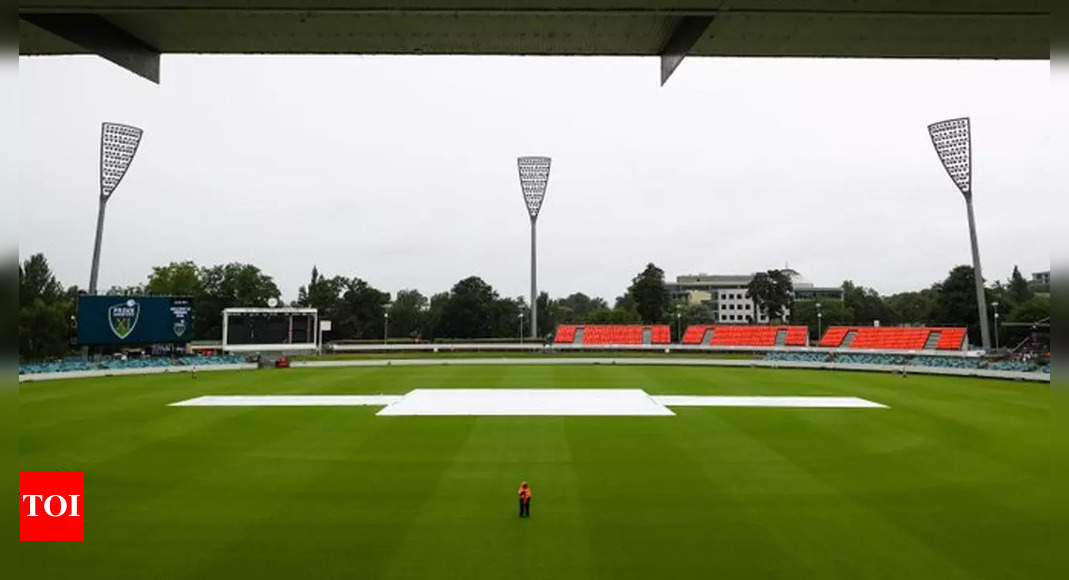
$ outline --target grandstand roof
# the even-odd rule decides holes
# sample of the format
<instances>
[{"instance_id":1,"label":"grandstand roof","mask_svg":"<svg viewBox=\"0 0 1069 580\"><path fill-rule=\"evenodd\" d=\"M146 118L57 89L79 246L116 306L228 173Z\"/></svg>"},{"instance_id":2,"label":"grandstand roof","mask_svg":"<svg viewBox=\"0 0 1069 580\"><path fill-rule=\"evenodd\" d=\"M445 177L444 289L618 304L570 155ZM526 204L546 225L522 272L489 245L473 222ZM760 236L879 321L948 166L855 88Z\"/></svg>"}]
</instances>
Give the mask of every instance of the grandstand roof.
<instances>
[{"instance_id":1,"label":"grandstand roof","mask_svg":"<svg viewBox=\"0 0 1069 580\"><path fill-rule=\"evenodd\" d=\"M667 55L730 56L976 58L1049 59L1048 8L1046 0L939 0L738 0L730 2L706 2L699 0L368 0L245 0L221 3L216 0L23 0L20 4L19 51L27 55L97 53L136 71L141 56L162 53L291 53L591 55Z\"/></svg>"}]
</instances>

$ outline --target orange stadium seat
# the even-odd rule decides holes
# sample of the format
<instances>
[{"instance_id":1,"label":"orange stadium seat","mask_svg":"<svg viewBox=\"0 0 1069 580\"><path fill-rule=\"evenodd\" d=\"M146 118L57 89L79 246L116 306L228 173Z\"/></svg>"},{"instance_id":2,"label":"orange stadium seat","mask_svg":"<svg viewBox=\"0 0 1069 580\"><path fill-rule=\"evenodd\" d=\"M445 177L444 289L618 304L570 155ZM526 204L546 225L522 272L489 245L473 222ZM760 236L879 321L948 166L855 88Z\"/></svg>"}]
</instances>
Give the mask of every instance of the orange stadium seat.
<instances>
[{"instance_id":1,"label":"orange stadium seat","mask_svg":"<svg viewBox=\"0 0 1069 580\"><path fill-rule=\"evenodd\" d=\"M574 342L575 335L577 327L573 325L559 325L556 333L554 342L559 343L570 343Z\"/></svg>"},{"instance_id":2,"label":"orange stadium seat","mask_svg":"<svg viewBox=\"0 0 1069 580\"><path fill-rule=\"evenodd\" d=\"M941 334L936 346L936 350L960 350L966 338L966 328L942 328L935 330L940 330Z\"/></svg>"},{"instance_id":3,"label":"orange stadium seat","mask_svg":"<svg viewBox=\"0 0 1069 580\"><path fill-rule=\"evenodd\" d=\"M804 326L796 326L778 325L774 326L762 325L692 325L687 328L683 338L683 344L700 344L707 330L712 329L713 333L711 345L720 346L775 346L778 333L786 330L785 346L806 346L808 329Z\"/></svg>"},{"instance_id":4,"label":"orange stadium seat","mask_svg":"<svg viewBox=\"0 0 1069 580\"><path fill-rule=\"evenodd\" d=\"M848 348L864 349L919 350L924 349L933 332L940 332L939 339L934 348L944 350L959 350L965 338L965 328L915 327L873 327L869 326L859 327L831 326L818 343L822 347L840 347L847 334L854 331L855 335Z\"/></svg>"},{"instance_id":5,"label":"orange stadium seat","mask_svg":"<svg viewBox=\"0 0 1069 580\"><path fill-rule=\"evenodd\" d=\"M628 345L643 345L643 335L645 330L650 330L651 344L669 344L671 340L670 329L668 325L559 325L556 335L555 342L560 343L570 343L574 341L576 333L579 329L583 329L582 344L589 345L611 345L615 344Z\"/></svg>"},{"instance_id":6,"label":"orange stadium seat","mask_svg":"<svg viewBox=\"0 0 1069 580\"><path fill-rule=\"evenodd\" d=\"M840 327L834 326L828 328L818 344L821 347L838 347L842 344L843 340L851 328L847 327Z\"/></svg>"},{"instance_id":7,"label":"orange stadium seat","mask_svg":"<svg viewBox=\"0 0 1069 580\"><path fill-rule=\"evenodd\" d=\"M689 325L686 330L683 337L682 343L696 345L701 344L701 342L707 329L712 328L714 326L706 325Z\"/></svg>"}]
</instances>

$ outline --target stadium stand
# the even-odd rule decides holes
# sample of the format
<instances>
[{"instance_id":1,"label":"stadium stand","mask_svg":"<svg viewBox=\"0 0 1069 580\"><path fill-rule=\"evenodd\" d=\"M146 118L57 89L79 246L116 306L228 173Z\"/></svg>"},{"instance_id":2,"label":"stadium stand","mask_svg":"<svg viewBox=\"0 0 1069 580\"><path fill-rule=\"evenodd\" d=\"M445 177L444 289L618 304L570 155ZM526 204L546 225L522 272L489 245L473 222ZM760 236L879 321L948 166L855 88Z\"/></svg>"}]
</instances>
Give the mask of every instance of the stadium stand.
<instances>
[{"instance_id":1,"label":"stadium stand","mask_svg":"<svg viewBox=\"0 0 1069 580\"><path fill-rule=\"evenodd\" d=\"M778 345L785 346L806 346L808 329L804 326L738 325L690 325L683 336L683 344L689 344L694 345L701 344L707 331L712 330L712 338L710 344L717 346L751 346L755 347L770 346L777 346L777 339L782 333L783 341Z\"/></svg>"},{"instance_id":2,"label":"stadium stand","mask_svg":"<svg viewBox=\"0 0 1069 580\"><path fill-rule=\"evenodd\" d=\"M582 335L579 344L588 345L614 345L669 344L671 340L670 329L668 325L559 325L554 343L574 343L577 335Z\"/></svg>"},{"instance_id":3,"label":"stadium stand","mask_svg":"<svg viewBox=\"0 0 1069 580\"><path fill-rule=\"evenodd\" d=\"M684 333L682 340L682 344L691 345L697 345L702 344L703 339L707 330L713 328L713 326L707 325L689 325Z\"/></svg>"},{"instance_id":4,"label":"stadium stand","mask_svg":"<svg viewBox=\"0 0 1069 580\"><path fill-rule=\"evenodd\" d=\"M765 360L774 361L803 362L827 362L830 354L822 352L790 352L774 351L766 353Z\"/></svg>"},{"instance_id":5,"label":"stadium stand","mask_svg":"<svg viewBox=\"0 0 1069 580\"><path fill-rule=\"evenodd\" d=\"M30 374L75 371L80 371L93 370L95 367L83 359L67 359L60 361L23 364L19 365L19 374Z\"/></svg>"},{"instance_id":6,"label":"stadium stand","mask_svg":"<svg viewBox=\"0 0 1069 580\"><path fill-rule=\"evenodd\" d=\"M831 348L838 347L842 344L846 335L850 329L846 327L837 327L833 326L828 328L818 343L818 346Z\"/></svg>"},{"instance_id":7,"label":"stadium stand","mask_svg":"<svg viewBox=\"0 0 1069 580\"><path fill-rule=\"evenodd\" d=\"M974 369L979 368L980 362L979 358L950 357L942 356L918 356L911 359L907 364L911 366L922 366L946 368L951 368Z\"/></svg>"},{"instance_id":8,"label":"stadium stand","mask_svg":"<svg viewBox=\"0 0 1069 580\"><path fill-rule=\"evenodd\" d=\"M1014 371L1028 372L1033 370L1033 366L1029 362L1004 360L989 363L986 367L989 370Z\"/></svg>"},{"instance_id":9,"label":"stadium stand","mask_svg":"<svg viewBox=\"0 0 1069 580\"><path fill-rule=\"evenodd\" d=\"M878 354L858 353L837 353L834 358L834 362L846 364L868 364L891 365L903 365L906 358L900 355Z\"/></svg>"},{"instance_id":10,"label":"stadium stand","mask_svg":"<svg viewBox=\"0 0 1069 580\"><path fill-rule=\"evenodd\" d=\"M961 350L966 339L966 328L942 328L940 336L936 348L938 350Z\"/></svg>"},{"instance_id":11,"label":"stadium stand","mask_svg":"<svg viewBox=\"0 0 1069 580\"><path fill-rule=\"evenodd\" d=\"M171 366L201 366L225 364L239 364L245 362L244 357L237 355L216 355L214 356L187 356L178 358L162 357L146 357L123 360L115 359L107 359L96 361L87 361L83 359L67 359L62 361L24 364L20 365L19 374L33 374L76 371L111 370L166 367Z\"/></svg>"},{"instance_id":12,"label":"stadium stand","mask_svg":"<svg viewBox=\"0 0 1069 580\"><path fill-rule=\"evenodd\" d=\"M913 350L961 350L966 340L966 328L916 327L857 327L831 326L818 343L820 347L839 348Z\"/></svg>"},{"instance_id":13,"label":"stadium stand","mask_svg":"<svg viewBox=\"0 0 1069 580\"><path fill-rule=\"evenodd\" d=\"M573 325L559 325L556 333L554 343L574 343L577 327Z\"/></svg>"}]
</instances>

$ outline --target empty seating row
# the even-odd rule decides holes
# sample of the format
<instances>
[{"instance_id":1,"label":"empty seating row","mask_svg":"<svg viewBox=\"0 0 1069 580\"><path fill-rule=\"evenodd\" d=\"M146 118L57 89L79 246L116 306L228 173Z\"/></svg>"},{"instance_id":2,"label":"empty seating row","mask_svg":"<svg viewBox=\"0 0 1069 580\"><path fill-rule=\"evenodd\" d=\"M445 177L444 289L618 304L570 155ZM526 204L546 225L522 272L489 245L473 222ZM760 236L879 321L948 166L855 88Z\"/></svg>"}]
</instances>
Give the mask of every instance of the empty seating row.
<instances>
[{"instance_id":1,"label":"empty seating row","mask_svg":"<svg viewBox=\"0 0 1069 580\"><path fill-rule=\"evenodd\" d=\"M612 345L669 344L671 340L670 329L668 325L559 325L554 342L559 343L575 343L577 335L581 334L580 344L589 345Z\"/></svg>"},{"instance_id":2,"label":"empty seating row","mask_svg":"<svg viewBox=\"0 0 1069 580\"><path fill-rule=\"evenodd\" d=\"M556 333L554 342L559 343L574 343L577 327L573 325L559 325Z\"/></svg>"},{"instance_id":3,"label":"empty seating row","mask_svg":"<svg viewBox=\"0 0 1069 580\"><path fill-rule=\"evenodd\" d=\"M966 337L966 328L942 328L940 337L936 346L937 350L962 350L965 345Z\"/></svg>"},{"instance_id":4,"label":"empty seating row","mask_svg":"<svg viewBox=\"0 0 1069 580\"><path fill-rule=\"evenodd\" d=\"M163 357L151 357L133 358L125 360L113 359L104 359L96 361L89 361L82 359L65 360L59 362L29 363L20 365L19 374L33 374L57 372L150 368L174 366L199 366L223 364L236 364L244 362L244 358L239 355L216 355L214 356L185 356L177 358Z\"/></svg>"},{"instance_id":5,"label":"empty seating row","mask_svg":"<svg viewBox=\"0 0 1069 580\"><path fill-rule=\"evenodd\" d=\"M879 354L857 353L837 353L834 358L834 362L845 364L868 364L891 365L902 365L905 361L905 357L900 355Z\"/></svg>"},{"instance_id":6,"label":"empty seating row","mask_svg":"<svg viewBox=\"0 0 1069 580\"><path fill-rule=\"evenodd\" d=\"M772 351L764 354L764 360L787 362L833 362L843 364L870 364L915 367L930 367L956 369L978 369L1025 372L1050 372L1049 365L1037 367L1027 362L1003 360L984 363L980 357L946 356L919 354L915 356L909 355L866 353L845 353Z\"/></svg>"},{"instance_id":7,"label":"empty seating row","mask_svg":"<svg viewBox=\"0 0 1069 580\"><path fill-rule=\"evenodd\" d=\"M783 346L807 346L807 327L803 326L769 325L692 325L687 328L683 338L683 344L701 344L708 330L712 330L711 345L720 346L777 346L777 335L783 332L784 336Z\"/></svg>"},{"instance_id":8,"label":"empty seating row","mask_svg":"<svg viewBox=\"0 0 1069 580\"><path fill-rule=\"evenodd\" d=\"M1033 370L1033 367L1030 363L1021 361L1010 361L1005 360L989 363L986 368L992 370L1011 371L1016 371L1025 372Z\"/></svg>"},{"instance_id":9,"label":"empty seating row","mask_svg":"<svg viewBox=\"0 0 1069 580\"><path fill-rule=\"evenodd\" d=\"M707 329L712 328L712 326L706 325L691 325L687 327L682 340L682 344L697 345L701 344Z\"/></svg>"},{"instance_id":10,"label":"empty seating row","mask_svg":"<svg viewBox=\"0 0 1069 580\"><path fill-rule=\"evenodd\" d=\"M912 366L922 366L946 368L977 369L980 365L980 358L973 358L942 356L917 356L910 360L908 364Z\"/></svg>"},{"instance_id":11,"label":"empty seating row","mask_svg":"<svg viewBox=\"0 0 1069 580\"><path fill-rule=\"evenodd\" d=\"M775 361L800 362L824 362L828 361L830 354L826 352L797 352L773 351L765 354L764 360Z\"/></svg>"},{"instance_id":12,"label":"empty seating row","mask_svg":"<svg viewBox=\"0 0 1069 580\"><path fill-rule=\"evenodd\" d=\"M918 327L861 327L831 326L817 344L822 347L837 348L913 350L921 350L927 347L939 350L962 350L966 339L966 328ZM929 344L929 339L936 340L934 345Z\"/></svg>"},{"instance_id":13,"label":"empty seating row","mask_svg":"<svg viewBox=\"0 0 1069 580\"><path fill-rule=\"evenodd\" d=\"M850 346L851 348L868 349L923 349L931 332L925 328L868 327L857 329L857 333Z\"/></svg>"}]
</instances>

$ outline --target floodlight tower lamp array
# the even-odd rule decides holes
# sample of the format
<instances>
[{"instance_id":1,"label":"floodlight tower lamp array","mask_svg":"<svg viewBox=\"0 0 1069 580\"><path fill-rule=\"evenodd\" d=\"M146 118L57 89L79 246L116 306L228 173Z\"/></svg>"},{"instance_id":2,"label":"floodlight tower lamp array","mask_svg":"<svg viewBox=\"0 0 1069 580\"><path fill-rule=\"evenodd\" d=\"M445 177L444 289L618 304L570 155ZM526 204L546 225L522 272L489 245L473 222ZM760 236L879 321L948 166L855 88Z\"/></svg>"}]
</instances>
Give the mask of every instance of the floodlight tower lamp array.
<instances>
[{"instance_id":1,"label":"floodlight tower lamp array","mask_svg":"<svg viewBox=\"0 0 1069 580\"><path fill-rule=\"evenodd\" d=\"M537 338L538 329L537 316L537 287L536 224L546 193L551 163L551 158L543 156L522 156L517 159L517 163L520 183L525 205L529 215L531 231L531 308L530 335L532 339Z\"/></svg>"},{"instance_id":2,"label":"floodlight tower lamp array","mask_svg":"<svg viewBox=\"0 0 1069 580\"><path fill-rule=\"evenodd\" d=\"M984 287L972 199L971 125L969 117L964 117L937 122L927 126L934 147L946 172L962 194L966 203L969 230L982 346L985 351L990 350L991 346Z\"/></svg>"},{"instance_id":3,"label":"floodlight tower lamp array","mask_svg":"<svg viewBox=\"0 0 1069 580\"><path fill-rule=\"evenodd\" d=\"M101 129L100 154L100 190L97 223L89 286L89 294L93 295L97 294L97 289L103 230L106 205L126 174L137 152L143 133L142 129L124 124L104 122Z\"/></svg>"}]
</instances>

